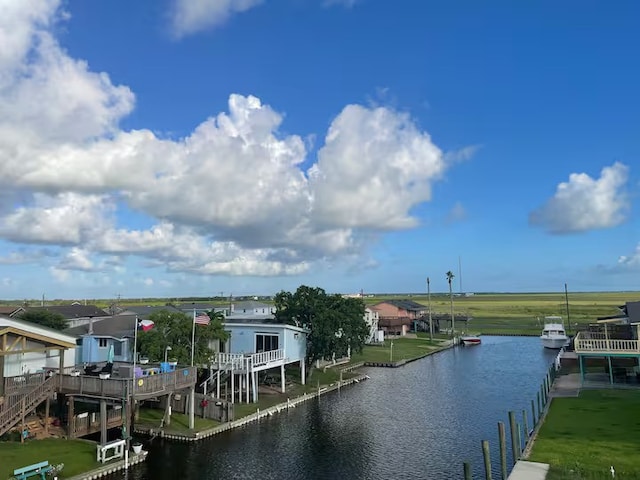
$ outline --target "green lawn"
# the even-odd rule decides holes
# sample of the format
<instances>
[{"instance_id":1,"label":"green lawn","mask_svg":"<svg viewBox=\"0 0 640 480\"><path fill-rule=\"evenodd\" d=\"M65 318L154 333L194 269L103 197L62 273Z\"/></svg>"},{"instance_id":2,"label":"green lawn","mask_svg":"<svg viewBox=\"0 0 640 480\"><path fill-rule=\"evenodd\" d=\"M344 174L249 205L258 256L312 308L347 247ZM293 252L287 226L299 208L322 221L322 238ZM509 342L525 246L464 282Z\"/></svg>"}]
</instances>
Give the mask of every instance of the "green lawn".
<instances>
[{"instance_id":1,"label":"green lawn","mask_svg":"<svg viewBox=\"0 0 640 480\"><path fill-rule=\"evenodd\" d=\"M80 440L44 439L42 440L30 440L23 444L16 442L0 442L0 480L5 480L13 476L13 470L22 467L47 460L50 465L65 464L60 478L66 478L86 472L99 466L96 460L96 443Z\"/></svg>"},{"instance_id":2,"label":"green lawn","mask_svg":"<svg viewBox=\"0 0 640 480\"><path fill-rule=\"evenodd\" d=\"M555 398L537 439L529 460L551 464L552 469L547 480L612 478L609 472L611 464L616 469L616 479L640 479L640 391L630 390L583 390L578 398Z\"/></svg>"},{"instance_id":3,"label":"green lawn","mask_svg":"<svg viewBox=\"0 0 640 480\"><path fill-rule=\"evenodd\" d=\"M137 425L142 426L155 428L159 427L165 411L161 409L141 408ZM168 432L171 431L182 432L189 431L189 420L188 415L177 413L172 413L171 418L171 424L164 429ZM197 405L196 408L196 414L194 420L195 431L202 431L219 425L220 423L214 420L201 418L197 414Z\"/></svg>"},{"instance_id":4,"label":"green lawn","mask_svg":"<svg viewBox=\"0 0 640 480\"><path fill-rule=\"evenodd\" d=\"M351 363L357 363L362 361L369 362L396 362L402 360L410 360L420 357L441 347L443 342L436 340L432 342L425 338L420 337L416 339L412 338L399 338L393 340L393 355L391 355L391 340L387 339L383 346L365 346L362 353L352 355Z\"/></svg>"}]
</instances>

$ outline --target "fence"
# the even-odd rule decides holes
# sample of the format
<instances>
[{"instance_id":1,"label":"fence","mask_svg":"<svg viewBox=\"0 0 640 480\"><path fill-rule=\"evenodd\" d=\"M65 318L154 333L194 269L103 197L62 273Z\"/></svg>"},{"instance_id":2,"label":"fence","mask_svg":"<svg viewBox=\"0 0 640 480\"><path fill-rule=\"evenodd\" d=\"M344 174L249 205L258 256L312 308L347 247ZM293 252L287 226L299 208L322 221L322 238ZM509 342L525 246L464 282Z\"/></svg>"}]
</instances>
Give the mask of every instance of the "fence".
<instances>
[{"instance_id":1,"label":"fence","mask_svg":"<svg viewBox=\"0 0 640 480\"><path fill-rule=\"evenodd\" d=\"M512 453L513 465L507 465L507 434L504 422L497 422L500 468L500 476L501 480L507 480L509 473L513 467L523 456L523 452L530 446L533 439L533 435L544 417L544 413L550 402L550 391L558 372L560 353L550 366L544 378L536 395L536 399L531 400L530 405L518 412L514 411L508 411L508 419L510 443L510 449ZM484 464L485 480L493 480L490 443L487 439L481 441ZM470 462L463 462L464 480L472 480L472 470ZM531 413L531 423L529 423L528 411Z\"/></svg>"}]
</instances>

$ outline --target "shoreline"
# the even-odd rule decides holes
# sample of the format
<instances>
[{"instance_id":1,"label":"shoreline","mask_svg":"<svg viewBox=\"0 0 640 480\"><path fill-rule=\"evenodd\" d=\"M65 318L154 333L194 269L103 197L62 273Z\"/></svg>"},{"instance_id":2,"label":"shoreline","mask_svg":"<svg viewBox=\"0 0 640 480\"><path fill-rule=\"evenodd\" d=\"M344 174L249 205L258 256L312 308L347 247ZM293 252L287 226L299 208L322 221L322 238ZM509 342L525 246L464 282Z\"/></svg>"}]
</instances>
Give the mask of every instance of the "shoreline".
<instances>
[{"instance_id":1,"label":"shoreline","mask_svg":"<svg viewBox=\"0 0 640 480\"><path fill-rule=\"evenodd\" d=\"M319 389L319 390L296 397L263 410L257 408L256 412L238 419L198 432L187 432L183 433L174 431L166 432L162 428L142 427L134 427L132 432L139 435L149 436L153 438L158 437L165 439L183 442L192 442L204 439L232 429L241 427L248 424L273 415L282 411L287 410L307 401L323 395L360 382L370 378L367 374L361 373L353 378L335 382ZM340 370L345 371L351 371L365 367L376 367L397 368L457 346L451 343L437 348L422 355L411 359L403 359L396 362L358 362L352 365L348 365Z\"/></svg>"},{"instance_id":2,"label":"shoreline","mask_svg":"<svg viewBox=\"0 0 640 480\"><path fill-rule=\"evenodd\" d=\"M64 476L64 468L59 476L67 480L91 480L103 477L129 468L145 461L149 451L142 450L139 454L131 453L129 454L128 465L125 469L125 460L119 460L93 469L87 472L69 477Z\"/></svg>"}]
</instances>

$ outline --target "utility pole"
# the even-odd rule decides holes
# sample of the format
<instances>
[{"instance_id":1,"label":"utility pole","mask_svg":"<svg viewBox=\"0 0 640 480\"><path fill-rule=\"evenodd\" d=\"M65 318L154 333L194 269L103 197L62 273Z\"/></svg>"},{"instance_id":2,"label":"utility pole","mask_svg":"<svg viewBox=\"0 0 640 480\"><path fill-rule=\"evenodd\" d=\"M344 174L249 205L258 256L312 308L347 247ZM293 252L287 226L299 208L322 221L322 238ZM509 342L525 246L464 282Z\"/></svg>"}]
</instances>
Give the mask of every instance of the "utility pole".
<instances>
[{"instance_id":1,"label":"utility pole","mask_svg":"<svg viewBox=\"0 0 640 480\"><path fill-rule=\"evenodd\" d=\"M431 308L430 289L430 279L431 278L427 277L427 286L428 298L429 320L429 324L430 340L433 341L433 331L432 312Z\"/></svg>"}]
</instances>

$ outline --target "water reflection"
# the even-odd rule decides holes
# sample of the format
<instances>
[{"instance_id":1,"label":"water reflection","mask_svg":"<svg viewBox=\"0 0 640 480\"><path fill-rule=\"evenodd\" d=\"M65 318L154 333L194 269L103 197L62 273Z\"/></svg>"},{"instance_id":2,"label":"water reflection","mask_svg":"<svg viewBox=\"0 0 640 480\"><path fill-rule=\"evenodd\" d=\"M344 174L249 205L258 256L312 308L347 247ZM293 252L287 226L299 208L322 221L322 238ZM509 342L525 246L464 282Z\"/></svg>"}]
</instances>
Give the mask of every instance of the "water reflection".
<instances>
[{"instance_id":1,"label":"water reflection","mask_svg":"<svg viewBox=\"0 0 640 480\"><path fill-rule=\"evenodd\" d=\"M128 478L137 480L188 479L455 479L461 478L463 460L472 461L475 476L480 475L483 469L480 441L486 439L491 442L494 474L499 475L497 443L497 422L503 420L508 426L507 411L514 410L520 414L524 408L530 416L530 401L535 398L543 376L555 354L542 349L538 338L506 337L484 337L482 346L456 349L432 356L399 369L369 369L370 380L298 406L291 410L195 444L170 443L157 438L147 446L151 452L146 463L133 469Z\"/></svg>"}]
</instances>

